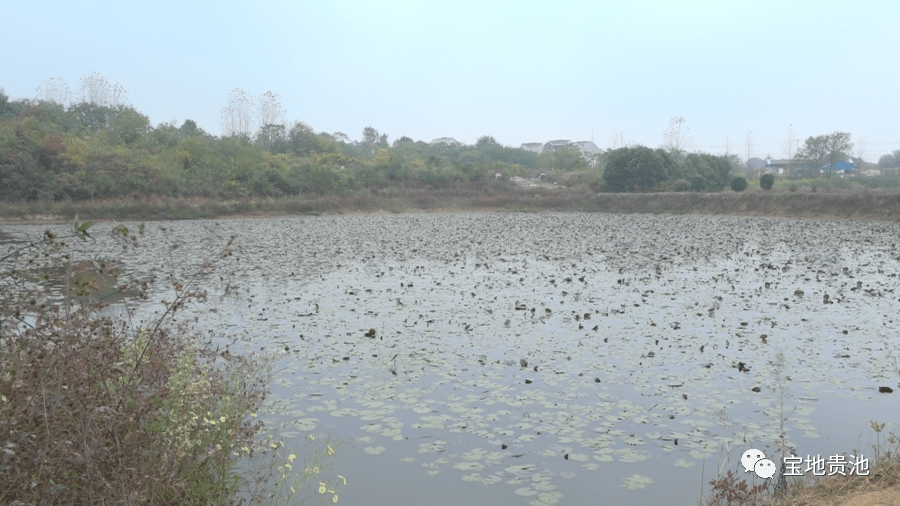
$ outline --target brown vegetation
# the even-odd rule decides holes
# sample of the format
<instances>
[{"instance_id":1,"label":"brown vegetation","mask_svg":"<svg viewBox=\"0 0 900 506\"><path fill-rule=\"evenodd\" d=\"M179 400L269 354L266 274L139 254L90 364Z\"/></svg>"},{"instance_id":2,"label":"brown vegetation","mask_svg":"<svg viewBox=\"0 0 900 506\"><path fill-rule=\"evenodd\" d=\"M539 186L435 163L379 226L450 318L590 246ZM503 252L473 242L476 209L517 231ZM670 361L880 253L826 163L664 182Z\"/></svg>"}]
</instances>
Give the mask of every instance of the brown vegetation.
<instances>
[{"instance_id":1,"label":"brown vegetation","mask_svg":"<svg viewBox=\"0 0 900 506\"><path fill-rule=\"evenodd\" d=\"M178 198L152 196L143 198L129 197L92 202L0 203L0 217L13 220L72 219L76 217L93 219L144 220L188 219L254 215L280 215L361 212L424 212L477 210L482 211L565 211L627 213L657 213L867 219L900 220L900 193L858 190L827 193L789 192L696 193L692 192L628 193L596 193L586 186L520 189L509 186L462 182L451 188L432 189L410 188L388 188L303 198L291 197L271 198L213 199L200 197Z\"/></svg>"},{"instance_id":2,"label":"brown vegetation","mask_svg":"<svg viewBox=\"0 0 900 506\"><path fill-rule=\"evenodd\" d=\"M0 504L233 504L249 500L251 504L271 494L271 471L248 470L240 473L236 463L270 447L258 439L263 426L253 418L267 394L267 375L262 361L213 348L210 340L199 339L188 326L167 324L168 318L190 301L204 298L204 293L187 283L171 280L172 295L159 319L139 328L106 316L100 294L110 286L119 291L147 293L147 282L131 287L119 279L115 263L79 258L68 242L89 238L90 223L76 224L70 237L57 237L48 230L42 239L23 245L0 257L0 473ZM114 229L126 247L136 247L138 238L121 225ZM219 260L231 255L228 243ZM214 267L206 260L200 273Z\"/></svg>"}]
</instances>

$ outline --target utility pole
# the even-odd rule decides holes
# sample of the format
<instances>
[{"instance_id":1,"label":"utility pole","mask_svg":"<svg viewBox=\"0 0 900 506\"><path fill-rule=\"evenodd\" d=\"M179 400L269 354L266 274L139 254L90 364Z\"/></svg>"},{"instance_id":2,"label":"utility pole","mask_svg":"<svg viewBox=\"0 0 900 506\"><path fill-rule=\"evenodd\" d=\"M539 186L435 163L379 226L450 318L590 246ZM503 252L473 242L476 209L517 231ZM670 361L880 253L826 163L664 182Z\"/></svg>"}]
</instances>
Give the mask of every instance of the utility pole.
<instances>
[{"instance_id":1,"label":"utility pole","mask_svg":"<svg viewBox=\"0 0 900 506\"><path fill-rule=\"evenodd\" d=\"M792 135L792 124L790 124L789 127L788 148L788 157L789 161L792 157L791 154L791 150L790 143L793 140Z\"/></svg>"},{"instance_id":2,"label":"utility pole","mask_svg":"<svg viewBox=\"0 0 900 506\"><path fill-rule=\"evenodd\" d=\"M752 131L748 129L746 138L747 144L747 162L748 172L750 168L749 162L750 162L751 155L752 139Z\"/></svg>"}]
</instances>

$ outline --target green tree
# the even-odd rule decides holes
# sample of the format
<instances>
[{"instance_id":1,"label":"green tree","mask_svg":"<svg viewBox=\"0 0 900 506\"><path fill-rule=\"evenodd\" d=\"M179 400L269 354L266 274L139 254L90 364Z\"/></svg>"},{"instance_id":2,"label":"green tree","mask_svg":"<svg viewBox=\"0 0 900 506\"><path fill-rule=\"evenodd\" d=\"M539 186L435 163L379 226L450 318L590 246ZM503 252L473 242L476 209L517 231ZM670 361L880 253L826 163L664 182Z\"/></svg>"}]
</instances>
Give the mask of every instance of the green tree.
<instances>
[{"instance_id":1,"label":"green tree","mask_svg":"<svg viewBox=\"0 0 900 506\"><path fill-rule=\"evenodd\" d=\"M362 143L365 144L386 148L388 147L387 134L380 134L377 129L370 126L366 126L363 131L363 136Z\"/></svg>"},{"instance_id":2,"label":"green tree","mask_svg":"<svg viewBox=\"0 0 900 506\"><path fill-rule=\"evenodd\" d=\"M481 147L489 145L500 145L493 137L488 135L485 135L478 138L476 142L476 147Z\"/></svg>"},{"instance_id":3,"label":"green tree","mask_svg":"<svg viewBox=\"0 0 900 506\"><path fill-rule=\"evenodd\" d=\"M632 148L626 147L608 151L605 155L605 165L603 177L609 188L617 192L629 192L634 190L634 176L632 173L632 167L629 167Z\"/></svg>"},{"instance_id":4,"label":"green tree","mask_svg":"<svg viewBox=\"0 0 900 506\"><path fill-rule=\"evenodd\" d=\"M760 187L764 190L771 190L774 184L775 179L773 174L769 173L765 173L760 178Z\"/></svg>"},{"instance_id":5,"label":"green tree","mask_svg":"<svg viewBox=\"0 0 900 506\"><path fill-rule=\"evenodd\" d=\"M881 168L887 168L900 167L900 150L895 150L890 154L885 154L879 158L878 166Z\"/></svg>"},{"instance_id":6,"label":"green tree","mask_svg":"<svg viewBox=\"0 0 900 506\"><path fill-rule=\"evenodd\" d=\"M316 134L310 126L300 121L295 121L290 130L287 137L288 149L291 152L299 156L309 156L316 153L338 153L338 143L322 134Z\"/></svg>"},{"instance_id":7,"label":"green tree","mask_svg":"<svg viewBox=\"0 0 900 506\"><path fill-rule=\"evenodd\" d=\"M834 163L845 161L850 157L853 144L850 140L851 134L844 132L835 132L831 134L806 138L805 145L797 152L797 158L803 160L811 160L815 165L816 175L818 176L820 169L826 168L829 178L832 174Z\"/></svg>"},{"instance_id":8,"label":"green tree","mask_svg":"<svg viewBox=\"0 0 900 506\"><path fill-rule=\"evenodd\" d=\"M701 154L693 153L686 156L682 162L680 172L683 177L689 177L700 176L706 181L706 188L715 191L719 191L729 183L731 176L732 165L727 157L719 156L715 156L707 154Z\"/></svg>"},{"instance_id":9,"label":"green tree","mask_svg":"<svg viewBox=\"0 0 900 506\"><path fill-rule=\"evenodd\" d=\"M707 183L706 179L702 176L698 174L694 176L691 180L691 190L698 192L706 191L707 187Z\"/></svg>"},{"instance_id":10,"label":"green tree","mask_svg":"<svg viewBox=\"0 0 900 506\"><path fill-rule=\"evenodd\" d=\"M13 116L16 110L16 108L13 103L10 102L10 97L6 92L4 88L0 88L0 118L9 117Z\"/></svg>"},{"instance_id":11,"label":"green tree","mask_svg":"<svg viewBox=\"0 0 900 506\"><path fill-rule=\"evenodd\" d=\"M676 179L673 184L673 190L677 192L685 192L691 189L691 185L688 181L681 179Z\"/></svg>"},{"instance_id":12,"label":"green tree","mask_svg":"<svg viewBox=\"0 0 900 506\"><path fill-rule=\"evenodd\" d=\"M621 148L610 152L607 157L607 161L603 176L604 180L612 190L622 192L629 192L638 189L644 190L652 188L667 178L665 162L661 154L649 148L641 146L630 148Z\"/></svg>"},{"instance_id":13,"label":"green tree","mask_svg":"<svg viewBox=\"0 0 900 506\"><path fill-rule=\"evenodd\" d=\"M743 177L737 176L732 179L731 184L731 189L736 192L741 192L745 190L748 185L747 180Z\"/></svg>"},{"instance_id":14,"label":"green tree","mask_svg":"<svg viewBox=\"0 0 900 506\"><path fill-rule=\"evenodd\" d=\"M409 137L405 136L401 136L400 138L395 140L392 144L392 147L396 148L402 144L409 143L414 143L413 139Z\"/></svg>"},{"instance_id":15,"label":"green tree","mask_svg":"<svg viewBox=\"0 0 900 506\"><path fill-rule=\"evenodd\" d=\"M118 106L110 110L111 114L108 119L110 142L113 144L123 143L129 146L148 133L150 129L150 123L149 118L129 106Z\"/></svg>"},{"instance_id":16,"label":"green tree","mask_svg":"<svg viewBox=\"0 0 900 506\"><path fill-rule=\"evenodd\" d=\"M671 156L668 152L661 148L654 150L659 154L663 161L663 164L668 180L672 180L683 179L684 175L682 164L678 163L675 157Z\"/></svg>"},{"instance_id":17,"label":"green tree","mask_svg":"<svg viewBox=\"0 0 900 506\"><path fill-rule=\"evenodd\" d=\"M585 171L589 169L589 165L579 150L572 146L563 146L552 151L548 151L541 154L539 160L538 167L546 170L571 172L572 171Z\"/></svg>"},{"instance_id":18,"label":"green tree","mask_svg":"<svg viewBox=\"0 0 900 506\"><path fill-rule=\"evenodd\" d=\"M263 149L271 153L285 153L289 148L288 138L284 124L266 124L261 126L257 132L255 142Z\"/></svg>"},{"instance_id":19,"label":"green tree","mask_svg":"<svg viewBox=\"0 0 900 506\"><path fill-rule=\"evenodd\" d=\"M187 118L179 129L179 130L184 136L189 137L196 137L194 136L206 137L209 135L199 127L194 120L188 119Z\"/></svg>"},{"instance_id":20,"label":"green tree","mask_svg":"<svg viewBox=\"0 0 900 506\"><path fill-rule=\"evenodd\" d=\"M115 114L114 109L104 105L100 105L88 102L81 102L69 108L68 121L67 128L73 128L79 132L91 133L110 127L111 119Z\"/></svg>"}]
</instances>

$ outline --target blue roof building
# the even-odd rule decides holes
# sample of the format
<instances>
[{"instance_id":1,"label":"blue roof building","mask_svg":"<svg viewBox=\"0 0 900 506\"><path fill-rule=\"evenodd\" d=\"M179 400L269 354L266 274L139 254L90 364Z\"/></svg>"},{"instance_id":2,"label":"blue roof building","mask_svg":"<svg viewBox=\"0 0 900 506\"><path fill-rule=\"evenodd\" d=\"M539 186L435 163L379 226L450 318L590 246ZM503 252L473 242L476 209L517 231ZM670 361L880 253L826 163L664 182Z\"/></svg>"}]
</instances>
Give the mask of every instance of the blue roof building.
<instances>
[{"instance_id":1,"label":"blue roof building","mask_svg":"<svg viewBox=\"0 0 900 506\"><path fill-rule=\"evenodd\" d=\"M854 163L850 162L838 162L833 165L833 171L841 171L847 173L855 169Z\"/></svg>"}]
</instances>

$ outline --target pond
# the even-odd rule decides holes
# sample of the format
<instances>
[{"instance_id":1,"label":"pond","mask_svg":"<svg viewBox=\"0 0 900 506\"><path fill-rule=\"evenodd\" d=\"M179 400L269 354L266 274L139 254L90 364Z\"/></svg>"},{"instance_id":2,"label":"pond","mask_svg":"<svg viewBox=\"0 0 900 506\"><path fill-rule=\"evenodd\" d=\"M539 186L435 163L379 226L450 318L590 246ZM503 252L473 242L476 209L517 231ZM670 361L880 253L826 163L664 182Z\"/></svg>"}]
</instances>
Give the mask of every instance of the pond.
<instances>
[{"instance_id":1,"label":"pond","mask_svg":"<svg viewBox=\"0 0 900 506\"><path fill-rule=\"evenodd\" d=\"M137 276L184 275L236 235L235 260L200 282L211 294L206 303L189 308L202 331L221 335L245 331L259 349L289 349L273 384L273 398L289 406L269 419L298 421L285 435L285 445L300 447L309 432L345 440L333 469L348 479L339 491L341 504L661 504L696 504L704 485L721 470L738 472L750 482L763 482L740 466L741 453L755 447L777 462L782 432L789 448L799 456L861 453L872 459L870 420L897 422L897 394L878 393L881 386L898 388L900 227L893 223L695 216L513 213L346 216L148 223L142 247L124 261ZM98 224L92 246L113 254L122 247L103 233L111 224ZM46 226L3 226L9 236L38 235Z\"/></svg>"}]
</instances>

